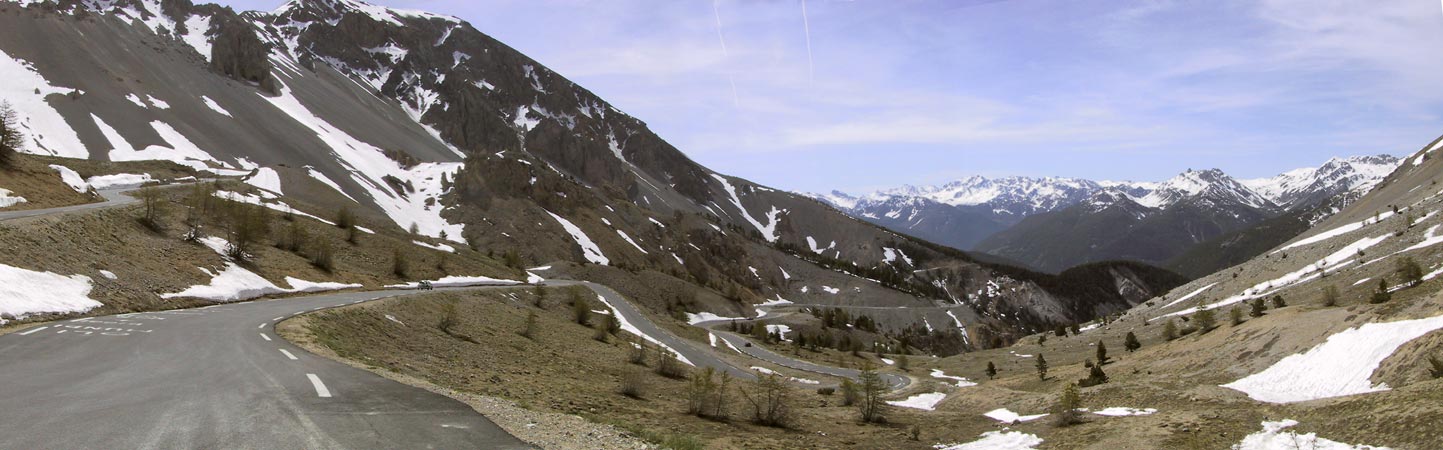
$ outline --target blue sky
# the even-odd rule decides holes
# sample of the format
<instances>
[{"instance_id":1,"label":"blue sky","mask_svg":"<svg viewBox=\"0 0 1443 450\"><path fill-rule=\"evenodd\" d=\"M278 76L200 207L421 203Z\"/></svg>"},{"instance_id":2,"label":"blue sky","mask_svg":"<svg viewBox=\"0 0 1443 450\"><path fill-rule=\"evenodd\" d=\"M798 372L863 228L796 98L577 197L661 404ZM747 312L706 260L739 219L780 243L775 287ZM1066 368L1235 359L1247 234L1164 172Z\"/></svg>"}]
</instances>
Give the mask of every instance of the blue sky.
<instances>
[{"instance_id":1,"label":"blue sky","mask_svg":"<svg viewBox=\"0 0 1443 450\"><path fill-rule=\"evenodd\" d=\"M904 184L932 184L972 175L1070 176L1103 179L1161 180L1189 168L1220 168L1241 178L1266 176L1340 155L1414 152L1443 132L1443 7L1436 1L1224 0L1194 1L951 0L518 0L372 0L376 4L456 15L584 86L641 120L690 156L715 170L788 190L861 192ZM238 9L275 9L279 0L222 0Z\"/></svg>"}]
</instances>

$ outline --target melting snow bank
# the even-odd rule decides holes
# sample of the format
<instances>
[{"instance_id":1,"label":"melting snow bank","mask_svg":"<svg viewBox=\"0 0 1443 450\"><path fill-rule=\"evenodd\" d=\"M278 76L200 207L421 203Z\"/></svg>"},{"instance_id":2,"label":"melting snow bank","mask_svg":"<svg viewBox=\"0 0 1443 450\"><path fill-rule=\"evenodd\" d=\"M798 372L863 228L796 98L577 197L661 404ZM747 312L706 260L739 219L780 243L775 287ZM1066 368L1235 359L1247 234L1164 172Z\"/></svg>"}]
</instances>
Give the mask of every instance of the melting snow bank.
<instances>
[{"instance_id":1,"label":"melting snow bank","mask_svg":"<svg viewBox=\"0 0 1443 450\"><path fill-rule=\"evenodd\" d=\"M1378 447L1366 445L1355 445L1343 443L1317 437L1315 433L1300 434L1284 430L1298 424L1296 420L1286 419L1276 422L1262 422L1263 430L1246 436L1240 443L1231 447L1236 450L1284 450L1305 449L1328 450L1390 450L1386 447Z\"/></svg>"},{"instance_id":2,"label":"melting snow bank","mask_svg":"<svg viewBox=\"0 0 1443 450\"><path fill-rule=\"evenodd\" d=\"M639 337L669 351L677 360L694 367L697 366L674 349L651 336L644 333L629 321L627 316L614 306L603 296L598 294L598 300L607 306L613 313L619 323L621 329Z\"/></svg>"},{"instance_id":3,"label":"melting snow bank","mask_svg":"<svg viewBox=\"0 0 1443 450\"><path fill-rule=\"evenodd\" d=\"M97 190L139 187L150 182L155 181L150 174L115 174L111 175L94 176L86 180L87 185Z\"/></svg>"},{"instance_id":4,"label":"melting snow bank","mask_svg":"<svg viewBox=\"0 0 1443 450\"><path fill-rule=\"evenodd\" d=\"M933 369L930 374L933 378L956 380L956 387L968 387L977 385L978 384L962 377L946 375L942 370L937 369Z\"/></svg>"},{"instance_id":5,"label":"melting snow bank","mask_svg":"<svg viewBox=\"0 0 1443 450\"><path fill-rule=\"evenodd\" d=\"M583 256L590 262L605 265L609 265L609 259L605 256L597 245L578 227L566 219L556 214L546 211L549 215L553 217L577 243L581 248L583 252Z\"/></svg>"},{"instance_id":6,"label":"melting snow bank","mask_svg":"<svg viewBox=\"0 0 1443 450\"><path fill-rule=\"evenodd\" d=\"M786 377L788 381L804 384L815 385L819 385L820 381L802 378L792 377ZM771 375L782 376L782 375L770 369L757 366L752 366L751 369L765 375Z\"/></svg>"},{"instance_id":7,"label":"melting snow bank","mask_svg":"<svg viewBox=\"0 0 1443 450\"><path fill-rule=\"evenodd\" d=\"M8 207L27 202L27 201L24 197L16 196L12 196L13 192L2 188L0 188L0 208Z\"/></svg>"},{"instance_id":8,"label":"melting snow bank","mask_svg":"<svg viewBox=\"0 0 1443 450\"><path fill-rule=\"evenodd\" d=\"M226 302L244 300L272 294L314 292L363 287L359 284L348 284L328 282L312 282L286 276L285 281L292 288L282 288L258 275L229 261L226 268L217 274L204 268L199 268L213 278L209 284L193 286L177 293L160 294L165 299L184 297L198 298L220 302Z\"/></svg>"},{"instance_id":9,"label":"melting snow bank","mask_svg":"<svg viewBox=\"0 0 1443 450\"><path fill-rule=\"evenodd\" d=\"M936 444L933 448L939 450L1033 450L1044 441L1035 435L1014 431L991 431L982 434L978 440L967 443L957 444Z\"/></svg>"},{"instance_id":10,"label":"melting snow bank","mask_svg":"<svg viewBox=\"0 0 1443 450\"><path fill-rule=\"evenodd\" d=\"M1288 356L1261 372L1222 386L1243 392L1255 400L1273 403L1287 403L1381 391L1390 389L1386 384L1372 385L1369 379L1382 362L1407 342L1439 329L1443 329L1443 315L1430 318L1382 323L1371 323L1330 335L1325 342L1303 353Z\"/></svg>"},{"instance_id":11,"label":"melting snow bank","mask_svg":"<svg viewBox=\"0 0 1443 450\"><path fill-rule=\"evenodd\" d=\"M482 276L448 276L435 280L429 281L433 287L459 287L485 285L512 285L523 284L519 281L502 279L498 279ZM391 288L414 289L420 286L420 282L409 282L401 284L389 285L384 287Z\"/></svg>"},{"instance_id":12,"label":"melting snow bank","mask_svg":"<svg viewBox=\"0 0 1443 450\"><path fill-rule=\"evenodd\" d=\"M935 410L936 405L946 398L946 393L932 392L934 393L928 393L913 395L904 400L896 401L887 401L886 403L894 406L918 409L930 411Z\"/></svg>"},{"instance_id":13,"label":"melting snow bank","mask_svg":"<svg viewBox=\"0 0 1443 450\"><path fill-rule=\"evenodd\" d=\"M0 264L0 324L6 323L6 318L15 319L22 319L35 314L60 313L81 313L104 305L88 297L92 287L92 279L82 275L66 276L48 272L38 272Z\"/></svg>"},{"instance_id":14,"label":"melting snow bank","mask_svg":"<svg viewBox=\"0 0 1443 450\"><path fill-rule=\"evenodd\" d=\"M1026 422L1038 419L1047 416L1048 414L1025 415L1020 415L1005 408L999 408L983 414L985 416L1004 423L1015 423Z\"/></svg>"},{"instance_id":15,"label":"melting snow bank","mask_svg":"<svg viewBox=\"0 0 1443 450\"><path fill-rule=\"evenodd\" d=\"M685 313L688 324L693 325L703 322L718 321L742 320L742 318L724 317L708 312L695 313L697 314L689 313Z\"/></svg>"}]
</instances>

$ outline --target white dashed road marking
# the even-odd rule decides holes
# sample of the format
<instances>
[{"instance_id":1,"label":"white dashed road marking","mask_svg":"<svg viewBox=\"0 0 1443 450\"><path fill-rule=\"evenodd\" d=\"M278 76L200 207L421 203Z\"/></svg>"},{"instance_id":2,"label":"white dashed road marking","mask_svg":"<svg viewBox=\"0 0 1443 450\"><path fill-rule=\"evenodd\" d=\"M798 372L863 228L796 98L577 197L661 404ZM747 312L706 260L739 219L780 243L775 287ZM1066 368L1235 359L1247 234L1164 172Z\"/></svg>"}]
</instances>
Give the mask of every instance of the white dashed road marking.
<instances>
[{"instance_id":1,"label":"white dashed road marking","mask_svg":"<svg viewBox=\"0 0 1443 450\"><path fill-rule=\"evenodd\" d=\"M258 326L258 329L262 329L267 325L263 323Z\"/></svg>"},{"instance_id":2,"label":"white dashed road marking","mask_svg":"<svg viewBox=\"0 0 1443 450\"><path fill-rule=\"evenodd\" d=\"M272 341L272 339L267 335L263 333L260 333L260 335L264 340L268 341Z\"/></svg>"},{"instance_id":3,"label":"white dashed road marking","mask_svg":"<svg viewBox=\"0 0 1443 450\"><path fill-rule=\"evenodd\" d=\"M298 360L298 358L288 351L284 349L279 349L279 351L285 355L285 356L291 360Z\"/></svg>"},{"instance_id":4,"label":"white dashed road marking","mask_svg":"<svg viewBox=\"0 0 1443 450\"><path fill-rule=\"evenodd\" d=\"M324 398L328 398L332 397L331 393L320 379L314 374L308 374L307 375L317 393L318 397Z\"/></svg>"},{"instance_id":5,"label":"white dashed road marking","mask_svg":"<svg viewBox=\"0 0 1443 450\"><path fill-rule=\"evenodd\" d=\"M283 315L282 317L278 317L273 319L273 321L278 321L283 319L284 317Z\"/></svg>"},{"instance_id":6,"label":"white dashed road marking","mask_svg":"<svg viewBox=\"0 0 1443 450\"><path fill-rule=\"evenodd\" d=\"M42 326L31 330L19 333L16 334L21 335L27 335L41 331L46 329L50 327L46 326Z\"/></svg>"}]
</instances>

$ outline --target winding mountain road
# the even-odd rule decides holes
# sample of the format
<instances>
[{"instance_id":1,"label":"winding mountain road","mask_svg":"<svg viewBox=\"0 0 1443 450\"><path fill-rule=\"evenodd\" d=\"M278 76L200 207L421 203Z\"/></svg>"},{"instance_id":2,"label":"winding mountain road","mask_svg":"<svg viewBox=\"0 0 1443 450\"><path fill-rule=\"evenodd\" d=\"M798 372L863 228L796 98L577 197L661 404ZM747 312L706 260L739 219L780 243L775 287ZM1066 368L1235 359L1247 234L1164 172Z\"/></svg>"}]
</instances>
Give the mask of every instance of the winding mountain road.
<instances>
[{"instance_id":1,"label":"winding mountain road","mask_svg":"<svg viewBox=\"0 0 1443 450\"><path fill-rule=\"evenodd\" d=\"M122 206L137 202L136 198L124 194L139 188L120 188L114 189L98 190L104 200L99 202L43 209L8 211L0 210L0 221L6 221L32 217L61 214Z\"/></svg>"},{"instance_id":2,"label":"winding mountain road","mask_svg":"<svg viewBox=\"0 0 1443 450\"><path fill-rule=\"evenodd\" d=\"M461 448L531 448L462 402L312 354L276 336L274 324L294 315L420 292L409 289L326 294L214 305L200 308L80 318L46 323L0 337L0 448ZM582 285L592 290L638 330L670 347L695 364L717 368L744 379L756 379L756 373L730 365L713 351L678 337L656 325L622 295L605 286L585 281L551 280L550 286ZM817 365L782 356L751 344L746 338L726 332L714 332L749 356L785 367L829 375L855 378L857 371ZM1 221L123 206L137 201L123 193L134 189L101 190L104 202L37 210L0 212ZM883 374L890 386L905 386L907 377ZM515 285L453 288L458 289L496 289Z\"/></svg>"}]
</instances>

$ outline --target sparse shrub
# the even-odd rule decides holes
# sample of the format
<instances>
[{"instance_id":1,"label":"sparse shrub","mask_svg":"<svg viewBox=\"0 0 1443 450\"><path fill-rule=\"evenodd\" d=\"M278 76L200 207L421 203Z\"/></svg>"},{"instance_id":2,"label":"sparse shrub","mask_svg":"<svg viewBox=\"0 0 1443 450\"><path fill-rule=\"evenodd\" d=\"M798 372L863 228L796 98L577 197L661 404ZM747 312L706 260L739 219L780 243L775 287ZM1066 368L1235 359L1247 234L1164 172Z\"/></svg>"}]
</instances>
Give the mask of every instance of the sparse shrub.
<instances>
[{"instance_id":1,"label":"sparse shrub","mask_svg":"<svg viewBox=\"0 0 1443 450\"><path fill-rule=\"evenodd\" d=\"M161 219L166 208L167 202L162 192L157 188L153 186L146 186L137 191L136 196L141 199L143 207L143 211L140 222L149 229L156 232L160 232L164 229Z\"/></svg>"},{"instance_id":2,"label":"sparse shrub","mask_svg":"<svg viewBox=\"0 0 1443 450\"><path fill-rule=\"evenodd\" d=\"M1044 356L1039 353L1036 358L1035 365L1036 370L1040 380L1045 380L1047 374L1048 368L1048 364Z\"/></svg>"},{"instance_id":3,"label":"sparse shrub","mask_svg":"<svg viewBox=\"0 0 1443 450\"><path fill-rule=\"evenodd\" d=\"M1044 346L1046 342L1047 338L1047 336L1044 332L1044 334L1039 335L1036 342L1038 346Z\"/></svg>"},{"instance_id":4,"label":"sparse shrub","mask_svg":"<svg viewBox=\"0 0 1443 450\"><path fill-rule=\"evenodd\" d=\"M1097 364L1101 365L1110 363L1110 359L1107 355L1107 349L1103 341L1099 340L1096 346L1096 350Z\"/></svg>"},{"instance_id":5,"label":"sparse shrub","mask_svg":"<svg viewBox=\"0 0 1443 450\"><path fill-rule=\"evenodd\" d=\"M547 296L547 290L542 285L538 284L533 287L533 296L534 306L539 309L544 309L544 302Z\"/></svg>"},{"instance_id":6,"label":"sparse shrub","mask_svg":"<svg viewBox=\"0 0 1443 450\"><path fill-rule=\"evenodd\" d=\"M327 240L322 239L312 245L310 261L314 266L327 272L335 272L334 250L331 243Z\"/></svg>"},{"instance_id":7,"label":"sparse shrub","mask_svg":"<svg viewBox=\"0 0 1443 450\"><path fill-rule=\"evenodd\" d=\"M997 370L993 362L989 361L987 364L986 371L985 371L989 379L994 379L996 374L997 374Z\"/></svg>"},{"instance_id":8,"label":"sparse shrub","mask_svg":"<svg viewBox=\"0 0 1443 450\"><path fill-rule=\"evenodd\" d=\"M589 327L590 323L591 312L589 304L585 300L578 296L573 296L571 305L572 307L573 320L578 324Z\"/></svg>"},{"instance_id":9,"label":"sparse shrub","mask_svg":"<svg viewBox=\"0 0 1443 450\"><path fill-rule=\"evenodd\" d=\"M337 211L336 216L335 223L337 227L349 229L355 227L355 217L353 212L349 208L343 206Z\"/></svg>"},{"instance_id":10,"label":"sparse shrub","mask_svg":"<svg viewBox=\"0 0 1443 450\"><path fill-rule=\"evenodd\" d=\"M1175 340L1178 336L1178 331L1177 327L1175 323L1171 318L1164 324L1163 335L1164 339L1168 341Z\"/></svg>"},{"instance_id":11,"label":"sparse shrub","mask_svg":"<svg viewBox=\"0 0 1443 450\"><path fill-rule=\"evenodd\" d=\"M1404 285L1411 288L1421 283L1424 273L1422 267L1411 257L1403 257L1397 261L1397 271Z\"/></svg>"},{"instance_id":12,"label":"sparse shrub","mask_svg":"<svg viewBox=\"0 0 1443 450\"><path fill-rule=\"evenodd\" d=\"M821 387L823 388L818 388L816 392L820 395L826 396L830 396L835 393L836 389L832 387Z\"/></svg>"},{"instance_id":13,"label":"sparse shrub","mask_svg":"<svg viewBox=\"0 0 1443 450\"><path fill-rule=\"evenodd\" d=\"M1329 285L1324 288L1322 296L1322 302L1324 307L1332 307L1337 305L1340 298L1339 291L1335 285Z\"/></svg>"},{"instance_id":14,"label":"sparse shrub","mask_svg":"<svg viewBox=\"0 0 1443 450\"><path fill-rule=\"evenodd\" d=\"M646 381L644 376L640 372L632 371L625 374L621 377L619 392L623 395L636 399L640 399L644 397L645 393Z\"/></svg>"},{"instance_id":15,"label":"sparse shrub","mask_svg":"<svg viewBox=\"0 0 1443 450\"><path fill-rule=\"evenodd\" d=\"M1080 396L1077 384L1069 383L1064 387L1064 391L1060 397L1059 402L1053 423L1056 427L1065 427L1081 423L1081 416L1078 411L1081 406Z\"/></svg>"},{"instance_id":16,"label":"sparse shrub","mask_svg":"<svg viewBox=\"0 0 1443 450\"><path fill-rule=\"evenodd\" d=\"M629 355L628 361L632 364L643 366L647 366L648 354L647 345L644 343L634 343L633 348Z\"/></svg>"},{"instance_id":17,"label":"sparse shrub","mask_svg":"<svg viewBox=\"0 0 1443 450\"><path fill-rule=\"evenodd\" d=\"M1233 306L1229 311L1229 319L1232 326L1236 326L1240 325L1243 321L1243 315L1240 308Z\"/></svg>"},{"instance_id":18,"label":"sparse shrub","mask_svg":"<svg viewBox=\"0 0 1443 450\"><path fill-rule=\"evenodd\" d=\"M920 441L920 434L921 430L919 425L913 425L909 431L910 439L913 441Z\"/></svg>"},{"instance_id":19,"label":"sparse shrub","mask_svg":"<svg viewBox=\"0 0 1443 450\"><path fill-rule=\"evenodd\" d=\"M21 131L17 115L10 103L6 102L0 102L0 168L10 168L14 166L14 158L24 144L24 136Z\"/></svg>"},{"instance_id":20,"label":"sparse shrub","mask_svg":"<svg viewBox=\"0 0 1443 450\"><path fill-rule=\"evenodd\" d=\"M613 315L607 315L604 321L604 325L603 329L607 333L611 335L616 335L621 329L620 323L618 319Z\"/></svg>"},{"instance_id":21,"label":"sparse shrub","mask_svg":"<svg viewBox=\"0 0 1443 450\"><path fill-rule=\"evenodd\" d=\"M1057 325L1054 330L1054 334L1059 337L1065 337L1067 334L1067 328L1063 325Z\"/></svg>"},{"instance_id":22,"label":"sparse shrub","mask_svg":"<svg viewBox=\"0 0 1443 450\"><path fill-rule=\"evenodd\" d=\"M454 335L454 330L458 323L458 319L457 306L455 302L447 302L442 304L442 310L441 319L438 323L438 329L449 335Z\"/></svg>"},{"instance_id":23,"label":"sparse shrub","mask_svg":"<svg viewBox=\"0 0 1443 450\"><path fill-rule=\"evenodd\" d=\"M852 406L857 403L859 395L857 385L850 379L843 379L840 388L842 395L842 406Z\"/></svg>"},{"instance_id":24,"label":"sparse shrub","mask_svg":"<svg viewBox=\"0 0 1443 450\"><path fill-rule=\"evenodd\" d=\"M1201 333L1206 333L1217 327L1215 313L1212 309L1204 309L1195 313L1193 317L1193 323Z\"/></svg>"},{"instance_id":25,"label":"sparse shrub","mask_svg":"<svg viewBox=\"0 0 1443 450\"><path fill-rule=\"evenodd\" d=\"M1443 359L1430 355L1427 359L1430 366L1429 371L1432 378L1443 378Z\"/></svg>"},{"instance_id":26,"label":"sparse shrub","mask_svg":"<svg viewBox=\"0 0 1443 450\"><path fill-rule=\"evenodd\" d=\"M761 377L751 390L744 389L740 391L747 402L752 406L753 414L752 421L760 425L778 427L785 427L789 425L792 418L792 409L789 389L785 384L780 376L774 374Z\"/></svg>"},{"instance_id":27,"label":"sparse shrub","mask_svg":"<svg viewBox=\"0 0 1443 450\"><path fill-rule=\"evenodd\" d=\"M409 277L410 273L410 266L409 259L406 253L399 248L393 249L392 268L392 272L396 277L404 279Z\"/></svg>"},{"instance_id":28,"label":"sparse shrub","mask_svg":"<svg viewBox=\"0 0 1443 450\"><path fill-rule=\"evenodd\" d=\"M898 368L903 371L909 371L910 365L909 358L904 354L898 356L896 362Z\"/></svg>"},{"instance_id":29,"label":"sparse shrub","mask_svg":"<svg viewBox=\"0 0 1443 450\"><path fill-rule=\"evenodd\" d=\"M664 377L675 379L684 379L687 375L687 368L677 360L675 354L664 348L660 348L657 352L658 357L655 372Z\"/></svg>"},{"instance_id":30,"label":"sparse shrub","mask_svg":"<svg viewBox=\"0 0 1443 450\"><path fill-rule=\"evenodd\" d=\"M538 315L533 311L528 313L528 315L526 319L524 328L520 331L520 335L529 339L535 339L535 337L538 325Z\"/></svg>"},{"instance_id":31,"label":"sparse shrub","mask_svg":"<svg viewBox=\"0 0 1443 450\"><path fill-rule=\"evenodd\" d=\"M1252 317L1261 317L1266 314L1265 312L1267 307L1263 299L1259 298L1253 300L1250 304L1250 310L1249 315Z\"/></svg>"},{"instance_id":32,"label":"sparse shrub","mask_svg":"<svg viewBox=\"0 0 1443 450\"><path fill-rule=\"evenodd\" d=\"M1109 378L1104 371L1101 364L1095 364L1090 367L1089 376L1079 381L1078 384L1082 387L1088 387L1103 384L1109 382Z\"/></svg>"},{"instance_id":33,"label":"sparse shrub","mask_svg":"<svg viewBox=\"0 0 1443 450\"><path fill-rule=\"evenodd\" d=\"M718 387L713 379L716 371L711 367L706 367L701 370L692 372L686 388L687 404L687 413L699 417L708 415L713 409L710 404L715 401Z\"/></svg>"},{"instance_id":34,"label":"sparse shrub","mask_svg":"<svg viewBox=\"0 0 1443 450\"><path fill-rule=\"evenodd\" d=\"M882 378L868 361L862 367L858 376L859 402L858 406L862 421L867 423L882 422L885 404L881 398L887 388Z\"/></svg>"},{"instance_id":35,"label":"sparse shrub","mask_svg":"<svg viewBox=\"0 0 1443 450\"><path fill-rule=\"evenodd\" d=\"M609 335L604 327L599 327L594 330L593 339L599 342L605 343L609 341L608 340Z\"/></svg>"},{"instance_id":36,"label":"sparse shrub","mask_svg":"<svg viewBox=\"0 0 1443 450\"><path fill-rule=\"evenodd\" d=\"M1370 303L1377 304L1384 303L1391 300L1391 293L1389 290L1389 286L1386 278L1380 279L1377 288L1370 297Z\"/></svg>"},{"instance_id":37,"label":"sparse shrub","mask_svg":"<svg viewBox=\"0 0 1443 450\"><path fill-rule=\"evenodd\" d=\"M1281 295L1276 295L1271 299L1272 307L1275 309L1283 308L1287 306L1287 303Z\"/></svg>"}]
</instances>

